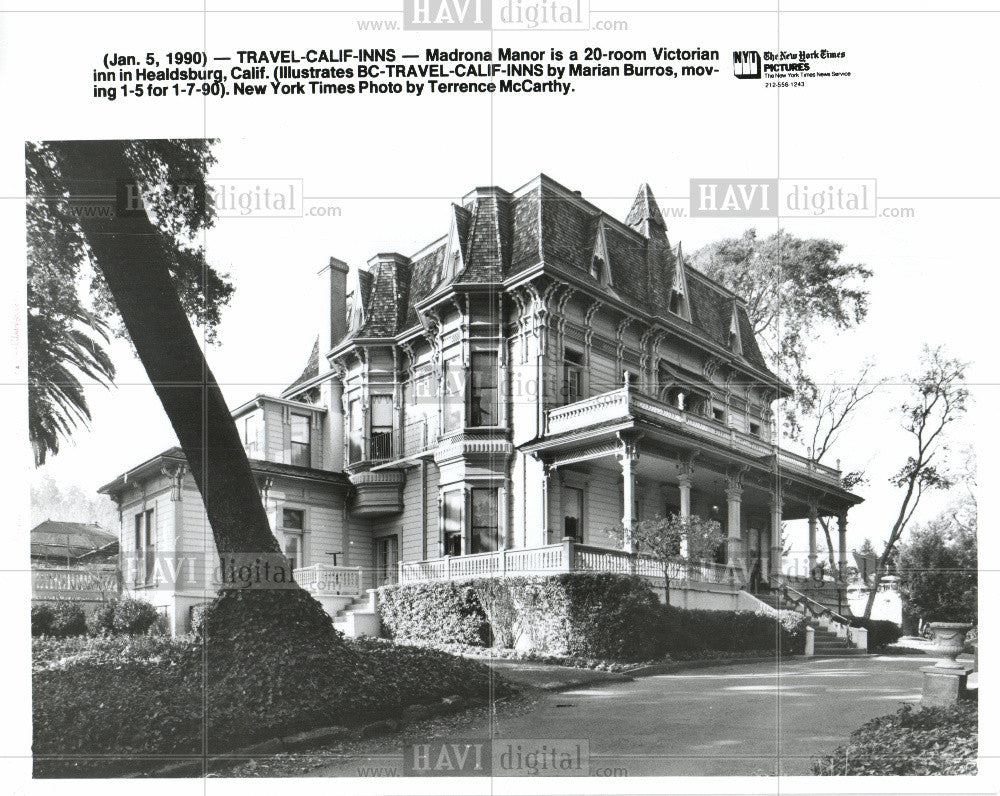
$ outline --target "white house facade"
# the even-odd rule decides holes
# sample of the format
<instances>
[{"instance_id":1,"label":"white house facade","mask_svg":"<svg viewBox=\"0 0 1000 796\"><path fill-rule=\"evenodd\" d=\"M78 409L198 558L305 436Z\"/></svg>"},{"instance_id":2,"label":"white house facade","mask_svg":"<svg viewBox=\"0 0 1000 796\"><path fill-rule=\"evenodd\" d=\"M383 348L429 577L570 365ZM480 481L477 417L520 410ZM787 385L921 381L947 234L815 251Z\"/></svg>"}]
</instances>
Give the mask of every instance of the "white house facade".
<instances>
[{"instance_id":1,"label":"white house facade","mask_svg":"<svg viewBox=\"0 0 1000 796\"><path fill-rule=\"evenodd\" d=\"M847 511L861 499L843 488L840 472L777 446L772 406L791 390L766 367L742 299L686 263L682 249L669 243L665 222L648 186L642 187L624 223L611 217L573 191L542 175L512 193L497 187L477 188L452 207L443 235L414 254L378 253L361 269L332 258L322 275L330 302L316 346L301 377L278 396L258 396L233 411L274 530L302 585L312 591L347 632L375 632L367 590L387 583L567 571L635 572L656 582L660 570L634 551L626 529L638 518L672 514L718 519L728 537L714 560L676 565L670 601L696 607L737 608L740 589L766 590L782 577L782 521L808 518L809 569L818 563L816 533L819 517L836 518L839 563L847 567ZM206 566L178 578L165 563L215 551L201 502L179 448L134 467L103 488L121 507L125 586L164 608L178 633L188 627L191 608L215 593Z\"/></svg>"}]
</instances>

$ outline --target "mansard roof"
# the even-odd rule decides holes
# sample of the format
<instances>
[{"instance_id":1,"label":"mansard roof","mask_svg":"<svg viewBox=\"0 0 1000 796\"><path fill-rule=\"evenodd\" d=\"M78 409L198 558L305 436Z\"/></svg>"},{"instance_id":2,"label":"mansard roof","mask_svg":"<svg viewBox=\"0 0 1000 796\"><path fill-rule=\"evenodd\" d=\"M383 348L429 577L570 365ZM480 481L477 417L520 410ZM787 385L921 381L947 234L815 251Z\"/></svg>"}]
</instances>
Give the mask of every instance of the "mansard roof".
<instances>
[{"instance_id":1,"label":"mansard roof","mask_svg":"<svg viewBox=\"0 0 1000 796\"><path fill-rule=\"evenodd\" d=\"M419 324L416 308L422 301L451 286L499 284L544 262L546 266L571 275L647 314L690 325L699 334L728 350L733 313L738 317L744 358L755 368L769 372L755 340L744 303L729 290L687 264L668 240L666 223L648 184L643 184L624 222L618 221L572 191L543 174L512 193L497 187L477 188L452 207L450 228L445 235L410 257L377 255L359 275L366 322L352 335L361 338L393 337ZM678 274L682 274L690 320L671 314L668 308ZM591 264L600 243L607 256L605 278L591 276Z\"/></svg>"}]
</instances>

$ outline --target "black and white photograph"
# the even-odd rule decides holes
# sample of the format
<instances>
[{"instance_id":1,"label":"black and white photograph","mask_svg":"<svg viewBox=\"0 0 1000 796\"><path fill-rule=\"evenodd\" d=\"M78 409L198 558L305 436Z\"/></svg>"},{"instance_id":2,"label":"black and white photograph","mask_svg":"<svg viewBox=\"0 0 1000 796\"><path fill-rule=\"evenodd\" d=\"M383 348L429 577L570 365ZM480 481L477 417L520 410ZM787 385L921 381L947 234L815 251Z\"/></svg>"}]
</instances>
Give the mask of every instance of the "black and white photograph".
<instances>
[{"instance_id":1,"label":"black and white photograph","mask_svg":"<svg viewBox=\"0 0 1000 796\"><path fill-rule=\"evenodd\" d=\"M102 792L134 777L171 793L264 792L272 778L310 777L307 786L367 793L784 793L991 793L1000 781L989 688L996 543L978 533L978 510L995 516L997 377L995 216L998 211L994 48L1000 6L758 4L597 4L596 0L393 0L384 7L306 2L282 10L262 2L109 8L4 3L0 7L0 82L9 108L2 135L5 449L13 564L5 568L8 710L1 760L12 793Z\"/></svg>"}]
</instances>

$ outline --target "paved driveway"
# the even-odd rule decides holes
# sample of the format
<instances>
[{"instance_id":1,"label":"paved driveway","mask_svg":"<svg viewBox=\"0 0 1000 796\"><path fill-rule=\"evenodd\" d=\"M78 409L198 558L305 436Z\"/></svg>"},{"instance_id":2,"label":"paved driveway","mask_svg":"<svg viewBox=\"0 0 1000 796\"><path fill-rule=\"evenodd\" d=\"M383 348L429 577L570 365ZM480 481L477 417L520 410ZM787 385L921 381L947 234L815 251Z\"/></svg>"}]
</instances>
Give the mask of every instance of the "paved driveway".
<instances>
[{"instance_id":1,"label":"paved driveway","mask_svg":"<svg viewBox=\"0 0 1000 796\"><path fill-rule=\"evenodd\" d=\"M897 710L902 703L919 701L921 684L920 667L932 662L926 657L877 656L773 663L733 664L546 694L532 711L462 732L462 739L491 737L503 739L583 739L589 743L591 773L609 775L783 775L809 774L811 756L831 751L865 721ZM310 772L311 776L356 776L360 766L398 764L402 756L357 757Z\"/></svg>"}]
</instances>

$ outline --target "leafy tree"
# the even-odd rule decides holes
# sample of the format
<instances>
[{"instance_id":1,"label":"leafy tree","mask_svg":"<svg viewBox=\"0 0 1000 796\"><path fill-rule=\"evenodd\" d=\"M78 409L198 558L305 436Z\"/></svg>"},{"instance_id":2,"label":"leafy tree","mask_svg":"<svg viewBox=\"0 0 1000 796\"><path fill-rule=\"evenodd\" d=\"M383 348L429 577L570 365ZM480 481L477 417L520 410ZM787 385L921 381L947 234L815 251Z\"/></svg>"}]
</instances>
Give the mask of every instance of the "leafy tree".
<instances>
[{"instance_id":1,"label":"leafy tree","mask_svg":"<svg viewBox=\"0 0 1000 796\"><path fill-rule=\"evenodd\" d=\"M975 501L966 500L963 505L947 510L929 522L914 529L906 543L900 546L900 557L902 573L901 590L908 609L928 622L939 621L976 622L978 601L977 552L977 515Z\"/></svg>"},{"instance_id":2,"label":"leafy tree","mask_svg":"<svg viewBox=\"0 0 1000 796\"><path fill-rule=\"evenodd\" d=\"M105 495L90 494L85 492L77 486L62 487L50 474L46 473L30 487L30 500L31 522L33 526L47 519L88 523L93 522L112 532L119 524L118 510L113 501Z\"/></svg>"},{"instance_id":3,"label":"leafy tree","mask_svg":"<svg viewBox=\"0 0 1000 796\"><path fill-rule=\"evenodd\" d=\"M687 520L675 514L664 517L659 515L634 522L630 530L620 529L622 539L630 538L637 553L647 555L661 565L664 581L664 602L669 605L671 569L676 565L702 561L712 556L725 539L719 521L703 519L693 514Z\"/></svg>"},{"instance_id":4,"label":"leafy tree","mask_svg":"<svg viewBox=\"0 0 1000 796\"><path fill-rule=\"evenodd\" d=\"M39 198L63 197L69 206L77 205L81 212L56 217L61 224L75 223L74 232L63 232L80 257L84 252L95 267L173 427L203 501L218 553L223 561L282 555L272 533L236 425L186 315L192 306L206 323L214 321L220 301L219 278L205 277L202 250L187 248L179 239L205 227L211 218L203 172L210 161L205 142L65 141L28 146L29 189L45 190ZM260 624L273 629L269 650L276 650L289 643L332 643L336 633L321 606L299 588L227 590L216 604L220 623L241 621L248 632L227 636L234 643L250 644L258 639ZM150 187L150 203L133 208L116 206L113 199L122 184ZM240 654L251 654L252 648L241 649ZM325 641L316 635L326 629Z\"/></svg>"},{"instance_id":5,"label":"leafy tree","mask_svg":"<svg viewBox=\"0 0 1000 796\"><path fill-rule=\"evenodd\" d=\"M870 360L865 362L854 378L846 380L835 380L830 385L816 385L812 405L802 420L805 439L809 442L809 454L817 464L827 457L849 423L850 417L865 400L877 392L885 383L885 378L875 378L872 374L874 363ZM828 517L819 517L819 524L824 534L831 573L837 573L839 567ZM863 470L856 470L845 474L841 481L845 489L850 489L865 480ZM841 573L841 578L846 577L845 573Z\"/></svg>"},{"instance_id":6,"label":"leafy tree","mask_svg":"<svg viewBox=\"0 0 1000 796\"><path fill-rule=\"evenodd\" d=\"M83 381L110 387L116 371L107 350L110 334L125 335L120 314L97 261L90 233L98 214L113 215L115 207L95 194L99 183L68 185L65 162L84 145L71 142L45 142L26 145L26 190L29 429L36 465L40 465L78 425L91 419ZM214 205L204 183L205 173L214 161L208 140L158 140L115 143L129 173L117 175L122 182L104 181L100 189L117 198L122 207L139 195L152 219L147 245L163 259L187 316L202 327L206 340L213 341L223 305L227 304L233 291L232 283L209 264L196 238L214 222Z\"/></svg>"},{"instance_id":7,"label":"leafy tree","mask_svg":"<svg viewBox=\"0 0 1000 796\"><path fill-rule=\"evenodd\" d=\"M841 331L856 326L866 317L868 306L868 293L863 284L873 273L863 265L839 262L843 244L825 239L802 239L781 230L765 238L758 238L755 229L749 229L741 237L721 240L697 251L690 260L695 266L731 289L747 301L749 318L769 366L796 387L795 401L784 413L787 433L796 438L801 434L800 415L813 407L817 399L817 386L807 373L809 345L824 324Z\"/></svg>"},{"instance_id":8,"label":"leafy tree","mask_svg":"<svg viewBox=\"0 0 1000 796\"><path fill-rule=\"evenodd\" d=\"M924 345L922 359L923 374L912 379L913 394L899 406L903 427L909 436L911 448L906 461L889 481L902 491L901 504L882 553L878 559L864 614L866 620L870 618L879 584L885 574L899 542L924 494L932 490L949 489L954 482L945 460L947 454L946 431L965 412L969 394L965 379L966 363L947 357L941 347L931 349Z\"/></svg>"}]
</instances>

